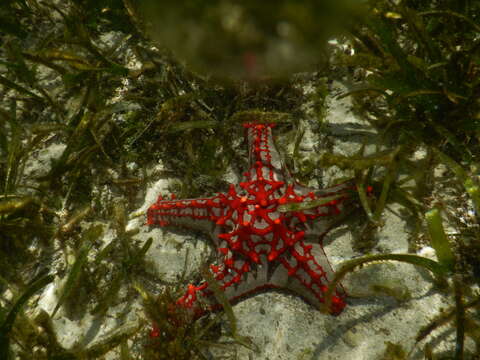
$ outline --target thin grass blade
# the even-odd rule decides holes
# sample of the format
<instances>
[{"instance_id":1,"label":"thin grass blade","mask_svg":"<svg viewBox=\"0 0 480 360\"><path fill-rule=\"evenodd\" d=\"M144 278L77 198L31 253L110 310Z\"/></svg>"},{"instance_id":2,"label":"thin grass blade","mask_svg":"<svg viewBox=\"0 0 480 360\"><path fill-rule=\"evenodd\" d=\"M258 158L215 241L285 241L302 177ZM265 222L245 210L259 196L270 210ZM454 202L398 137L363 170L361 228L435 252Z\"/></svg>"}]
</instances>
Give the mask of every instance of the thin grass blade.
<instances>
[{"instance_id":1,"label":"thin grass blade","mask_svg":"<svg viewBox=\"0 0 480 360\"><path fill-rule=\"evenodd\" d=\"M455 263L455 258L452 251L447 237L444 230L440 213L439 209L435 208L426 213L425 216L431 241L432 246L435 250L437 256L440 263L444 266L450 270L452 270Z\"/></svg>"},{"instance_id":2,"label":"thin grass blade","mask_svg":"<svg viewBox=\"0 0 480 360\"><path fill-rule=\"evenodd\" d=\"M89 228L85 233L83 237L83 244L72 267L67 276L67 279L62 289L61 294L58 301L56 306L51 316L53 318L61 306L67 298L71 292L77 284L80 277L82 268L86 263L88 254L91 249L93 245L94 240L98 238L102 235L103 231L103 227L100 225L96 225Z\"/></svg>"},{"instance_id":3,"label":"thin grass blade","mask_svg":"<svg viewBox=\"0 0 480 360\"><path fill-rule=\"evenodd\" d=\"M336 272L334 277L330 283L325 294L324 308L326 313L331 307L332 295L337 286L344 277L349 273L354 271L357 267L369 264L385 261L399 261L422 267L430 271L439 278L443 278L448 273L448 269L440 263L427 258L411 254L380 254L376 255L369 255L348 261L343 264L339 271Z\"/></svg>"}]
</instances>

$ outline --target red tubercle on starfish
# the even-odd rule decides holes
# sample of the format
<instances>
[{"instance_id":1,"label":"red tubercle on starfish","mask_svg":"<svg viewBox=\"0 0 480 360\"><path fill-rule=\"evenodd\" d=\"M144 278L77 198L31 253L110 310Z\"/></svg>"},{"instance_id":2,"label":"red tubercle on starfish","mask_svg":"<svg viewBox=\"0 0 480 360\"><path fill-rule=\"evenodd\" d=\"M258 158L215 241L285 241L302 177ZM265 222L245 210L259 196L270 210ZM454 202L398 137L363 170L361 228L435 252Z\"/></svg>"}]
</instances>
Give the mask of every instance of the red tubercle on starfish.
<instances>
[{"instance_id":1,"label":"red tubercle on starfish","mask_svg":"<svg viewBox=\"0 0 480 360\"><path fill-rule=\"evenodd\" d=\"M183 226L199 229L210 233L219 253L218 264L210 267L213 276L230 301L235 301L264 289L270 288L285 289L296 293L315 306L319 306L324 300L324 293L333 273L320 243L321 239L335 223L335 217L345 209L345 202L350 200L349 191L355 187L352 182L342 183L327 189L319 190L308 188L296 183L282 164L279 154L274 145L271 130L276 124L247 123L243 125L246 130L250 151L250 167L244 174L244 180L237 185L231 184L227 192L207 198L179 200L165 200L161 198L147 210L147 224L163 226ZM178 305L196 310L199 295L214 309L218 307L216 300L206 281L197 286L190 284L185 294L177 301ZM305 201L320 200L329 197L335 198L316 207L305 210L279 211L279 207L291 203L301 203ZM344 291L340 284L333 299L331 312L338 315L345 306ZM313 241L312 236L318 233L319 241Z\"/></svg>"},{"instance_id":2,"label":"red tubercle on starfish","mask_svg":"<svg viewBox=\"0 0 480 360\"><path fill-rule=\"evenodd\" d=\"M160 330L158 326L159 325L153 324L152 328L149 334L149 337L153 339L154 338L158 338L160 335Z\"/></svg>"},{"instance_id":3,"label":"red tubercle on starfish","mask_svg":"<svg viewBox=\"0 0 480 360\"><path fill-rule=\"evenodd\" d=\"M373 186L369 185L368 185L365 190L367 194L368 195L369 195L373 194L373 190L374 190ZM356 189L354 190L358 191L358 189L356 185L352 187L354 188L352 189Z\"/></svg>"}]
</instances>

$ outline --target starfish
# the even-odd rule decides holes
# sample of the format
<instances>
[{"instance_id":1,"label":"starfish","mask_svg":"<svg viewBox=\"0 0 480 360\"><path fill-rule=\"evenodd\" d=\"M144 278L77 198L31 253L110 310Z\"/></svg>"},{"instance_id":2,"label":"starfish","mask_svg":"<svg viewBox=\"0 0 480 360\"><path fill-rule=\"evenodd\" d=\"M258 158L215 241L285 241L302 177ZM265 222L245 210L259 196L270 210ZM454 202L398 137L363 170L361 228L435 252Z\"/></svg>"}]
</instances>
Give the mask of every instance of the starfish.
<instances>
[{"instance_id":1,"label":"starfish","mask_svg":"<svg viewBox=\"0 0 480 360\"><path fill-rule=\"evenodd\" d=\"M333 278L333 272L321 245L323 237L338 221L344 211L353 208L351 195L355 186L351 180L328 188L317 190L296 183L282 162L272 138L272 129L275 124L248 123L244 125L249 145L250 167L243 175L243 181L236 185L231 183L228 191L211 197L180 200L175 199L165 200L161 197L147 211L147 225L190 227L210 234L218 252L218 263L210 265L210 271L230 303L267 289L281 289L297 294L307 302L319 308L323 302L328 283ZM200 297L212 311L220 307L213 293L208 287L208 280L196 285L190 284L185 294L176 303L187 308L199 309ZM330 314L339 314L345 306L343 286L339 285L334 294ZM306 202L310 202L310 206L300 206Z\"/></svg>"}]
</instances>

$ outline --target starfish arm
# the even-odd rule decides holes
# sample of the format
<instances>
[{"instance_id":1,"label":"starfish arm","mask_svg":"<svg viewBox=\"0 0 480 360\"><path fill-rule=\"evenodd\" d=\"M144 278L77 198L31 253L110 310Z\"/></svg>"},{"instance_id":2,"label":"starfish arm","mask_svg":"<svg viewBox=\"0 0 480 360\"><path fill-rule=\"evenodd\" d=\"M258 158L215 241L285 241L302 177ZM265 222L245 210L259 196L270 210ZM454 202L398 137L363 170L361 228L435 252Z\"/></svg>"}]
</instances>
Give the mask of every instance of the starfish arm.
<instances>
[{"instance_id":1,"label":"starfish arm","mask_svg":"<svg viewBox=\"0 0 480 360\"><path fill-rule=\"evenodd\" d=\"M299 196L303 199L310 201L319 201L324 203L320 206L326 206L331 205L340 204L344 201L352 198L352 195L355 191L355 180L349 180L326 188L320 189L315 189L298 184L295 184L293 194Z\"/></svg>"},{"instance_id":2,"label":"starfish arm","mask_svg":"<svg viewBox=\"0 0 480 360\"><path fill-rule=\"evenodd\" d=\"M243 125L246 128L249 147L249 153L250 171L255 168L254 164L261 164L261 167L264 172L272 171L282 173L284 172L283 163L274 143L272 133L272 129L276 124L264 124L248 123ZM262 175L267 179L272 177L267 173ZM254 179L257 174L251 174Z\"/></svg>"},{"instance_id":3,"label":"starfish arm","mask_svg":"<svg viewBox=\"0 0 480 360\"><path fill-rule=\"evenodd\" d=\"M325 188L317 190L313 190L316 197L321 198L334 195L343 193L347 193L355 190L355 181L353 180L350 180Z\"/></svg>"},{"instance_id":4,"label":"starfish arm","mask_svg":"<svg viewBox=\"0 0 480 360\"><path fill-rule=\"evenodd\" d=\"M333 279L334 273L323 249L320 244L315 243L310 244L300 241L287 253L280 257L278 260L281 264L272 278L271 282L275 287L282 288L295 292L311 304L319 308L324 302L324 296L329 282ZM340 284L337 288L332 300L332 308L329 310L334 314L339 314L345 306L344 298L346 295L343 288Z\"/></svg>"},{"instance_id":5,"label":"starfish arm","mask_svg":"<svg viewBox=\"0 0 480 360\"><path fill-rule=\"evenodd\" d=\"M296 184L294 193L303 201L304 199L313 203L320 202L320 205L302 210L289 212L289 215L295 218L297 223L304 223L304 226L308 229L307 233L311 236L322 238L330 230L335 227L353 211L359 207L359 203L355 199L353 193L355 186L354 181L349 181L324 189L316 190L301 186Z\"/></svg>"},{"instance_id":6,"label":"starfish arm","mask_svg":"<svg viewBox=\"0 0 480 360\"><path fill-rule=\"evenodd\" d=\"M219 287L224 293L227 299L232 302L236 300L235 296L238 286L245 283L245 276L251 269L249 261L241 259L241 256L235 256L233 252L226 248L219 248L219 253L223 256L219 265L211 265L209 271ZM207 281L203 281L197 286L190 284L184 295L178 299L177 304L193 310L198 315L204 314L200 309L200 303L207 304L207 309L211 311L220 309L221 307L216 298L213 291L209 289L209 285Z\"/></svg>"},{"instance_id":7,"label":"starfish arm","mask_svg":"<svg viewBox=\"0 0 480 360\"><path fill-rule=\"evenodd\" d=\"M206 232L211 232L214 225L224 214L224 210L222 202L222 193L213 197L207 198L173 200L163 200L160 196L157 202L150 206L147 212L147 224L151 226L179 226Z\"/></svg>"},{"instance_id":8,"label":"starfish arm","mask_svg":"<svg viewBox=\"0 0 480 360\"><path fill-rule=\"evenodd\" d=\"M269 272L270 264L264 263L261 265L254 264L250 265L249 261L239 259L228 265L223 264L218 266L214 265L210 266L210 271L229 302L233 304L246 297L251 296L266 289L277 288L284 288L284 286L278 286L269 282ZM221 309L221 306L214 294L208 287L208 282L204 281L197 286L193 285L189 285L187 291L176 303L180 305L193 310L199 316L203 315L204 311L200 310L200 303L206 304L209 311L215 311Z\"/></svg>"}]
</instances>

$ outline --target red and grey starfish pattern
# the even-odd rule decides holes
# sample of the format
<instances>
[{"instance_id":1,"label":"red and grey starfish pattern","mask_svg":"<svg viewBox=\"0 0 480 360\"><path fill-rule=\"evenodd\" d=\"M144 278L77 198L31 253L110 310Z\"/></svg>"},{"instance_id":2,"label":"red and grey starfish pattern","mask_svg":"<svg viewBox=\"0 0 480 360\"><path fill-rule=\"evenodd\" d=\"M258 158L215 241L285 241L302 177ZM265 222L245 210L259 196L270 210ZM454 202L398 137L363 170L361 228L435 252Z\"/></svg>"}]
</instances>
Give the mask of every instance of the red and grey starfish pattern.
<instances>
[{"instance_id":1,"label":"red and grey starfish pattern","mask_svg":"<svg viewBox=\"0 0 480 360\"><path fill-rule=\"evenodd\" d=\"M243 175L243 181L238 184L231 184L228 191L211 197L181 200L165 200L160 197L147 211L147 225L182 226L201 230L211 235L218 254L217 263L210 266L210 271L229 301L233 302L266 289L282 289L296 294L318 308L323 302L328 283L334 275L321 244L323 237L354 204L351 197L355 185L351 181L320 190L309 188L296 183L283 164L273 142L272 129L275 124L248 123L244 125L249 145L250 168ZM196 285L190 284L185 294L176 303L195 310L200 309L199 301L205 302L212 311L220 307L206 280ZM333 297L331 314L339 314L345 306L343 289L340 284ZM309 201L315 206L296 207Z\"/></svg>"}]
</instances>

